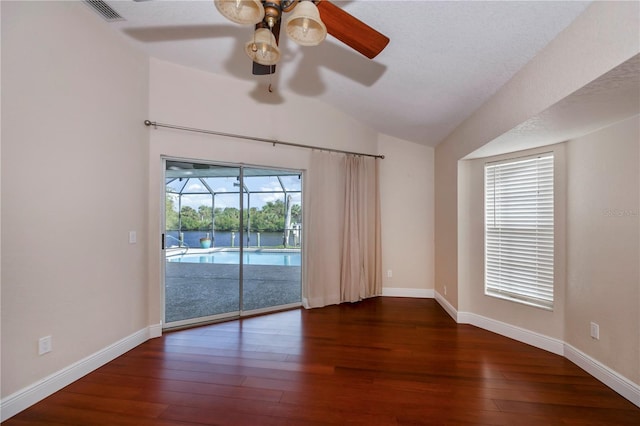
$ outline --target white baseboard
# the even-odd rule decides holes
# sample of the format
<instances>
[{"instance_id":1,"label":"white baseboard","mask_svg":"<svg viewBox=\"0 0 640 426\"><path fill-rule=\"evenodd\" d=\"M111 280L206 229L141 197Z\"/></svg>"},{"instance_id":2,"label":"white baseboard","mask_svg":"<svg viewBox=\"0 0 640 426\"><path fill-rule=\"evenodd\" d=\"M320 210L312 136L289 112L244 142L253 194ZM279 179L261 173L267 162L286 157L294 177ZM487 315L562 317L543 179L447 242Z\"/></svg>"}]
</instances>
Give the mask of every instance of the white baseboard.
<instances>
[{"instance_id":1,"label":"white baseboard","mask_svg":"<svg viewBox=\"0 0 640 426\"><path fill-rule=\"evenodd\" d=\"M469 312L458 312L458 323L465 324L470 324L495 333L530 345L553 353L559 355L564 355L564 341L547 336L519 327Z\"/></svg>"},{"instance_id":2,"label":"white baseboard","mask_svg":"<svg viewBox=\"0 0 640 426\"><path fill-rule=\"evenodd\" d=\"M161 324L147 327L106 347L99 351L46 377L0 400L0 421L4 421L43 399L107 363L151 338L160 336L162 332Z\"/></svg>"},{"instance_id":3,"label":"white baseboard","mask_svg":"<svg viewBox=\"0 0 640 426\"><path fill-rule=\"evenodd\" d=\"M440 293L436 291L435 294L435 299L447 313L451 316L454 321L458 322L458 312Z\"/></svg>"},{"instance_id":4,"label":"white baseboard","mask_svg":"<svg viewBox=\"0 0 640 426\"><path fill-rule=\"evenodd\" d=\"M242 311L242 315L250 316L257 315L274 312L274 308L262 308L248 311ZM297 308L303 305L300 303L289 303L291 304L279 305L277 311L282 311Z\"/></svg>"},{"instance_id":5,"label":"white baseboard","mask_svg":"<svg viewBox=\"0 0 640 426\"><path fill-rule=\"evenodd\" d=\"M565 357L583 369L588 373L640 408L640 386L565 342L558 339L553 338L519 327L469 312L459 312L440 294L436 291L435 299L456 322L462 324L469 324L495 333Z\"/></svg>"},{"instance_id":6,"label":"white baseboard","mask_svg":"<svg viewBox=\"0 0 640 426\"><path fill-rule=\"evenodd\" d=\"M565 342L499 321L468 312L458 312L441 294L430 289L383 288L383 296L400 297L434 298L456 322L475 326L513 339L565 357L605 384L640 408L640 386L592 358ZM5 398L0 401L0 421L4 421L110 361L148 340L162 335L162 323L145 328L47 377Z\"/></svg>"},{"instance_id":7,"label":"white baseboard","mask_svg":"<svg viewBox=\"0 0 640 426\"><path fill-rule=\"evenodd\" d=\"M577 349L566 343L564 345L564 356L571 361L602 382L606 385L640 408L640 386Z\"/></svg>"},{"instance_id":8,"label":"white baseboard","mask_svg":"<svg viewBox=\"0 0 640 426\"><path fill-rule=\"evenodd\" d=\"M434 290L432 289L401 288L389 287L382 287L382 296L391 297L399 297L422 298L434 298Z\"/></svg>"},{"instance_id":9,"label":"white baseboard","mask_svg":"<svg viewBox=\"0 0 640 426\"><path fill-rule=\"evenodd\" d=\"M149 339L154 338L161 337L162 335L163 328L162 327L162 322L159 323L154 325L152 325L148 327L149 331Z\"/></svg>"}]
</instances>

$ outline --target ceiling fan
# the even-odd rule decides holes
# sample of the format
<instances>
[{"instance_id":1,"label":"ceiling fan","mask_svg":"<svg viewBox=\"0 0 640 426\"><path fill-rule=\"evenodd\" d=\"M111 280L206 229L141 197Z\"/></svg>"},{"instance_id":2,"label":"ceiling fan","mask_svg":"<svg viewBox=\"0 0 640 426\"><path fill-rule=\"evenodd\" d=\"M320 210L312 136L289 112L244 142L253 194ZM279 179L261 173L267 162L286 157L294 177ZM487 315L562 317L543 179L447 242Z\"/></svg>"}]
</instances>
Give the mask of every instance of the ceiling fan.
<instances>
[{"instance_id":1,"label":"ceiling fan","mask_svg":"<svg viewBox=\"0 0 640 426\"><path fill-rule=\"evenodd\" d=\"M285 31L289 38L298 44L305 46L314 46L319 44L330 34L366 57L371 59L378 55L388 44L390 39L327 0L214 0L214 4L220 13L228 19L238 24L254 26L253 38L245 45L245 52L253 60L253 75L274 74L275 65L280 58L280 50L278 44L283 13L290 13L285 25Z\"/></svg>"}]
</instances>

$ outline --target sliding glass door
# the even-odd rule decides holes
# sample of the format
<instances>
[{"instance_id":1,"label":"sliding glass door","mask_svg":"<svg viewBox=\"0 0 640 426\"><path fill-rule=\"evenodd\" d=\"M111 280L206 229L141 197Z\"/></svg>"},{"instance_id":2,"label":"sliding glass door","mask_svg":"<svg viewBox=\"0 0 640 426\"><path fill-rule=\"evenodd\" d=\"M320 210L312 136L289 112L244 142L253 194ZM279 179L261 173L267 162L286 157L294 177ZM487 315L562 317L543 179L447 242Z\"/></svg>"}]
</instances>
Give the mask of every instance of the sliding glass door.
<instances>
[{"instance_id":1,"label":"sliding glass door","mask_svg":"<svg viewBox=\"0 0 640 426\"><path fill-rule=\"evenodd\" d=\"M165 211L164 258L165 262L164 321L165 326L180 326L239 315L240 309L240 251L234 250L224 252L225 258L223 263L219 258L214 262L214 249L218 247L233 247L232 235L236 236L240 231L239 212L241 208L238 193L238 183L240 179L240 168L166 160L165 172ZM220 212L220 218L228 221L223 227L227 232L216 235L215 212Z\"/></svg>"},{"instance_id":2,"label":"sliding glass door","mask_svg":"<svg viewBox=\"0 0 640 426\"><path fill-rule=\"evenodd\" d=\"M287 308L300 305L301 294L302 188L301 172L295 171L251 168L240 166L218 165L166 159L165 164L165 223L163 259L165 263L164 284L164 319L165 329Z\"/></svg>"},{"instance_id":3,"label":"sliding glass door","mask_svg":"<svg viewBox=\"0 0 640 426\"><path fill-rule=\"evenodd\" d=\"M244 313L251 314L272 310L275 306L279 308L299 305L301 300L301 290L302 186L301 173L279 170L243 168L244 239L242 271L242 309Z\"/></svg>"}]
</instances>

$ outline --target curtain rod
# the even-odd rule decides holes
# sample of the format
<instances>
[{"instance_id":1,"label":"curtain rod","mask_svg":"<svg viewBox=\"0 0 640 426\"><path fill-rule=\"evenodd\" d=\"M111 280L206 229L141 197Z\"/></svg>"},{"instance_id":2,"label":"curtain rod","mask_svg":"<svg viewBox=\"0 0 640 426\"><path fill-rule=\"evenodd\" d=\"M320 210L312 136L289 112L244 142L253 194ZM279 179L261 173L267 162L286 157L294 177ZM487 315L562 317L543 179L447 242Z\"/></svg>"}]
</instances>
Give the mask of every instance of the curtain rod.
<instances>
[{"instance_id":1,"label":"curtain rod","mask_svg":"<svg viewBox=\"0 0 640 426\"><path fill-rule=\"evenodd\" d=\"M264 138L255 137L229 133L186 127L161 123L145 120L144 123L147 126L152 126L155 128L161 127L192 132L201 133L248 140L270 143L274 146L277 144L288 146L311 149L360 156L364 156L382 159L385 159L384 155L378 155L354 152L336 149L319 147L307 145Z\"/></svg>"}]
</instances>

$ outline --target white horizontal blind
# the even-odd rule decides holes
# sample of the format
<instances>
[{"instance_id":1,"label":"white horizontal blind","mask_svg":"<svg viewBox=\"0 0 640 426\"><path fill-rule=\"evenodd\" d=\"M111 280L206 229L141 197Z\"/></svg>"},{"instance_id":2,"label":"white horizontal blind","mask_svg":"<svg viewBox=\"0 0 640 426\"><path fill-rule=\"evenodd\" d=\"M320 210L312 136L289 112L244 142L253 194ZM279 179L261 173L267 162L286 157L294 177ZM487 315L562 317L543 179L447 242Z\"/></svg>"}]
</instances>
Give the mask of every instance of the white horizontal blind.
<instances>
[{"instance_id":1,"label":"white horizontal blind","mask_svg":"<svg viewBox=\"0 0 640 426\"><path fill-rule=\"evenodd\" d=\"M487 163L485 167L485 294L548 309L553 309L554 288L554 180L553 169L554 163L553 152L534 157L523 158L497 163Z\"/></svg>"}]
</instances>

